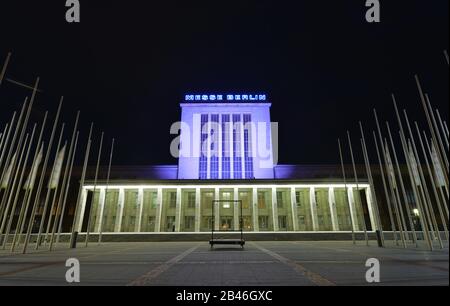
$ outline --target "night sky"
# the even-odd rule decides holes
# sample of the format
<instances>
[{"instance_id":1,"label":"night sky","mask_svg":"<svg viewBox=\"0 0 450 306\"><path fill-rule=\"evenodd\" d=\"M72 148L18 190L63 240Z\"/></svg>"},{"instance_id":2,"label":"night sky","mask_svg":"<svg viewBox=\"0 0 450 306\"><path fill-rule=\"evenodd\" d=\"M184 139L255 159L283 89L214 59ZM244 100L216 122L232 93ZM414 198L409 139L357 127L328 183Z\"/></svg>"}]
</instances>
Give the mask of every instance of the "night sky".
<instances>
[{"instance_id":1,"label":"night sky","mask_svg":"<svg viewBox=\"0 0 450 306\"><path fill-rule=\"evenodd\" d=\"M9 50L14 53L6 77L32 85L37 76L41 77L41 88L32 117L33 122L42 120L44 111L48 109L54 114L60 95L66 96L63 117L71 129L76 110L82 110L82 135L84 144L90 122L94 120L96 145L101 131L105 131L108 143L112 137L117 137L116 165L176 164L176 160L170 156L169 145L174 136L168 134L171 124L180 119L180 103L186 93L266 93L272 102L272 120L280 124L280 164L328 164L338 162L337 137L344 137L347 128L353 133L355 146L359 144L358 121L362 120L368 131L374 127L372 108L377 108L383 120L390 120L396 130L390 94L395 93L402 108L406 106L412 119L417 120L425 127L425 122L413 76L419 74L432 102L448 121L448 68L442 50L448 49L449 1L381 0L381 24L368 24L365 19L365 0L292 1L141 1L81 0L81 24L70 24L65 21L65 1L33 1L11 0L0 3L0 66ZM2 129L14 110L19 108L29 91L6 81L0 88L0 122Z\"/></svg>"}]
</instances>

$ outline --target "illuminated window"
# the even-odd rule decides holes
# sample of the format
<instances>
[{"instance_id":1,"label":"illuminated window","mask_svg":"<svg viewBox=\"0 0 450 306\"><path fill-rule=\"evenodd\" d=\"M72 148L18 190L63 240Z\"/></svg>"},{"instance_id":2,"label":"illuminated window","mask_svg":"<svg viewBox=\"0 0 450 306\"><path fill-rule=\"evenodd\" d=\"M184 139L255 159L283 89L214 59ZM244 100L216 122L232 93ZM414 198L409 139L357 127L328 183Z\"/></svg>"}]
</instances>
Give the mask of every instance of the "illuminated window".
<instances>
[{"instance_id":1,"label":"illuminated window","mask_svg":"<svg viewBox=\"0 0 450 306\"><path fill-rule=\"evenodd\" d=\"M278 208L283 208L284 206L284 199L283 192L281 191L277 191L276 196L277 194L277 200Z\"/></svg>"},{"instance_id":2,"label":"illuminated window","mask_svg":"<svg viewBox=\"0 0 450 306\"><path fill-rule=\"evenodd\" d=\"M188 195L188 208L192 209L195 208L196 199L196 195L195 192L189 192Z\"/></svg>"},{"instance_id":3,"label":"illuminated window","mask_svg":"<svg viewBox=\"0 0 450 306\"><path fill-rule=\"evenodd\" d=\"M287 229L287 217L285 216L279 216L278 218L279 224L279 228L282 229Z\"/></svg>"}]
</instances>

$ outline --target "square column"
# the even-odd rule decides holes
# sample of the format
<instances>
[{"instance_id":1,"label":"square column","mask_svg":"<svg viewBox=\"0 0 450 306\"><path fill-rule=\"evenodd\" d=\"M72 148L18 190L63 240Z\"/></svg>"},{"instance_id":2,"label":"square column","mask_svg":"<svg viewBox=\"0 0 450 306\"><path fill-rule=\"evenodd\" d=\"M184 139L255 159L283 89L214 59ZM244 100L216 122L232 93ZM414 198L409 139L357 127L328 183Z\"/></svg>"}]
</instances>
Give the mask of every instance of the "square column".
<instances>
[{"instance_id":1,"label":"square column","mask_svg":"<svg viewBox=\"0 0 450 306\"><path fill-rule=\"evenodd\" d=\"M99 191L99 205L98 203L99 214L97 218L96 219L96 223L94 227L94 232L99 233L100 233L101 229L102 229L103 219L104 210L105 200L105 189L103 188L102 187Z\"/></svg>"},{"instance_id":2,"label":"square column","mask_svg":"<svg viewBox=\"0 0 450 306\"><path fill-rule=\"evenodd\" d=\"M359 231L359 224L357 221L357 215L355 207L355 201L353 192L353 188L348 188L348 196L350 208L350 212L352 220L352 224L354 231Z\"/></svg>"},{"instance_id":3,"label":"square column","mask_svg":"<svg viewBox=\"0 0 450 306\"><path fill-rule=\"evenodd\" d=\"M195 232L200 232L201 214L201 205L200 201L201 195L200 188L197 187L196 189L195 206Z\"/></svg>"},{"instance_id":4,"label":"square column","mask_svg":"<svg viewBox=\"0 0 450 306\"><path fill-rule=\"evenodd\" d=\"M372 230L374 231L379 230L375 217L376 215L374 208L374 205L372 193L372 187L369 187L365 190L369 214L371 225Z\"/></svg>"},{"instance_id":5,"label":"square column","mask_svg":"<svg viewBox=\"0 0 450 306\"><path fill-rule=\"evenodd\" d=\"M319 231L319 225L317 211L317 204L315 194L315 189L316 188L312 187L310 189L310 199L311 211L313 227L313 231Z\"/></svg>"},{"instance_id":6,"label":"square column","mask_svg":"<svg viewBox=\"0 0 450 306\"><path fill-rule=\"evenodd\" d=\"M120 190L119 188L118 205L118 212L114 231L118 233L119 232L121 232L122 223L125 200L125 191L122 187Z\"/></svg>"},{"instance_id":7,"label":"square column","mask_svg":"<svg viewBox=\"0 0 450 306\"><path fill-rule=\"evenodd\" d=\"M258 201L258 193L257 188L253 188L252 191L253 217L253 227L255 232L259 232L259 220Z\"/></svg>"},{"instance_id":8,"label":"square column","mask_svg":"<svg viewBox=\"0 0 450 306\"><path fill-rule=\"evenodd\" d=\"M293 224L293 229L294 231L298 231L299 230L298 217L298 212L296 198L296 192L295 188L292 187L290 191L291 197L292 218Z\"/></svg>"},{"instance_id":9,"label":"square column","mask_svg":"<svg viewBox=\"0 0 450 306\"><path fill-rule=\"evenodd\" d=\"M235 230L239 230L240 228L240 208L241 210L240 205L239 205L235 202L234 208L234 219L233 217L234 223L234 228ZM234 201L237 201L239 200L238 188L234 188L233 195L234 193Z\"/></svg>"},{"instance_id":10,"label":"square column","mask_svg":"<svg viewBox=\"0 0 450 306\"><path fill-rule=\"evenodd\" d=\"M177 188L176 195L176 207L175 226L175 232L180 232L181 230L181 214L182 210L181 199L181 188Z\"/></svg>"},{"instance_id":11,"label":"square column","mask_svg":"<svg viewBox=\"0 0 450 306\"><path fill-rule=\"evenodd\" d=\"M220 230L220 206L221 206L219 202L215 202L214 209L214 216L215 220L214 221L214 226L216 231ZM219 201L220 199L219 188L215 188L215 201Z\"/></svg>"},{"instance_id":12,"label":"square column","mask_svg":"<svg viewBox=\"0 0 450 306\"><path fill-rule=\"evenodd\" d=\"M328 198L331 215L332 225L333 231L339 231L339 226L337 214L335 196L335 191L333 187L330 187L328 193Z\"/></svg>"},{"instance_id":13,"label":"square column","mask_svg":"<svg viewBox=\"0 0 450 306\"><path fill-rule=\"evenodd\" d=\"M75 227L79 233L80 232L82 231L82 226L85 212L87 197L88 191L87 189L83 189L80 201L78 205L80 207L80 212L78 216L77 217L77 222Z\"/></svg>"},{"instance_id":14,"label":"square column","mask_svg":"<svg viewBox=\"0 0 450 306\"><path fill-rule=\"evenodd\" d=\"M276 188L272 188L272 205L273 221L273 225L274 231L279 231L278 214L278 206L276 192Z\"/></svg>"},{"instance_id":15,"label":"square column","mask_svg":"<svg viewBox=\"0 0 450 306\"><path fill-rule=\"evenodd\" d=\"M161 232L161 226L162 208L162 203L163 193L162 188L158 188L157 193L157 208L156 213L155 232L157 233Z\"/></svg>"},{"instance_id":16,"label":"square column","mask_svg":"<svg viewBox=\"0 0 450 306\"><path fill-rule=\"evenodd\" d=\"M137 223L136 221L135 233L136 232L138 233L142 231L141 230L142 219L144 202L144 192L143 188L140 188L138 191L138 196L137 203L139 211Z\"/></svg>"}]
</instances>

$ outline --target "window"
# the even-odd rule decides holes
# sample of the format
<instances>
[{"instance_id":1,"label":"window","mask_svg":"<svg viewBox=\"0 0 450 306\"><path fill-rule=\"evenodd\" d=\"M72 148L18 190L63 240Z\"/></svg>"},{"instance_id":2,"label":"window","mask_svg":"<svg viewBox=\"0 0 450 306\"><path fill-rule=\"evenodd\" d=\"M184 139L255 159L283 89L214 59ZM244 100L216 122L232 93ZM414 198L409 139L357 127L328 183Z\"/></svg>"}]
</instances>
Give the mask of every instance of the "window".
<instances>
[{"instance_id":1,"label":"window","mask_svg":"<svg viewBox=\"0 0 450 306\"><path fill-rule=\"evenodd\" d=\"M169 207L172 209L176 208L177 200L177 196L176 192L170 192L169 195Z\"/></svg>"},{"instance_id":2,"label":"window","mask_svg":"<svg viewBox=\"0 0 450 306\"><path fill-rule=\"evenodd\" d=\"M287 217L285 216L280 216L278 217L279 227L281 229L287 229Z\"/></svg>"},{"instance_id":3,"label":"window","mask_svg":"<svg viewBox=\"0 0 450 306\"><path fill-rule=\"evenodd\" d=\"M245 178L249 179L253 179L254 177L253 163L252 144L251 135L252 130L251 121L251 115L249 114L245 114L243 115L244 127L244 147L245 169Z\"/></svg>"},{"instance_id":4,"label":"window","mask_svg":"<svg viewBox=\"0 0 450 306\"><path fill-rule=\"evenodd\" d=\"M305 225L306 221L305 217L304 215L300 215L299 217L298 215L298 221L299 225Z\"/></svg>"},{"instance_id":5,"label":"window","mask_svg":"<svg viewBox=\"0 0 450 306\"><path fill-rule=\"evenodd\" d=\"M264 209L268 208L266 206L266 202L265 193L263 192L258 192L258 208L260 209Z\"/></svg>"},{"instance_id":6,"label":"window","mask_svg":"<svg viewBox=\"0 0 450 306\"><path fill-rule=\"evenodd\" d=\"M269 227L269 217L267 216L259 216L258 218L259 222L259 226L260 230L267 230Z\"/></svg>"},{"instance_id":7,"label":"window","mask_svg":"<svg viewBox=\"0 0 450 306\"><path fill-rule=\"evenodd\" d=\"M155 226L155 217L153 216L149 216L147 221L149 226L150 227Z\"/></svg>"},{"instance_id":8,"label":"window","mask_svg":"<svg viewBox=\"0 0 450 306\"><path fill-rule=\"evenodd\" d=\"M153 192L151 198L151 207L152 209L156 209L157 207L157 193L155 192Z\"/></svg>"},{"instance_id":9,"label":"window","mask_svg":"<svg viewBox=\"0 0 450 306\"><path fill-rule=\"evenodd\" d=\"M219 115L215 114L216 115L211 115L211 127L210 131L211 139L211 146L210 151L211 149L210 178L213 179L218 179L219 177L219 159L218 155L219 151L219 144L218 146L219 138Z\"/></svg>"},{"instance_id":10,"label":"window","mask_svg":"<svg viewBox=\"0 0 450 306\"><path fill-rule=\"evenodd\" d=\"M185 221L184 225L186 230L194 230L195 226L195 217L193 216L185 216Z\"/></svg>"},{"instance_id":11,"label":"window","mask_svg":"<svg viewBox=\"0 0 450 306\"><path fill-rule=\"evenodd\" d=\"M166 227L168 232L175 232L175 217L173 216L167 216L166 221Z\"/></svg>"},{"instance_id":12,"label":"window","mask_svg":"<svg viewBox=\"0 0 450 306\"><path fill-rule=\"evenodd\" d=\"M302 207L301 199L301 195L300 191L296 191L295 194L297 207L300 208Z\"/></svg>"},{"instance_id":13,"label":"window","mask_svg":"<svg viewBox=\"0 0 450 306\"><path fill-rule=\"evenodd\" d=\"M202 116L201 114L201 133L200 140L201 138L200 149L201 151L199 161L199 178L203 180L208 178L207 177L207 156L208 154L207 149L208 133L207 128L208 130L208 116L207 114L203 114Z\"/></svg>"},{"instance_id":14,"label":"window","mask_svg":"<svg viewBox=\"0 0 450 306\"><path fill-rule=\"evenodd\" d=\"M233 150L234 156L233 160L234 164L234 179L242 179L242 167L241 146L241 116L238 114L234 114L233 117Z\"/></svg>"},{"instance_id":15,"label":"window","mask_svg":"<svg viewBox=\"0 0 450 306\"><path fill-rule=\"evenodd\" d=\"M196 205L196 193L194 192L189 192L187 198L188 196L188 208L190 209L194 209Z\"/></svg>"},{"instance_id":16,"label":"window","mask_svg":"<svg viewBox=\"0 0 450 306\"><path fill-rule=\"evenodd\" d=\"M284 206L284 201L283 192L281 191L277 191L277 200L278 208L283 208Z\"/></svg>"}]
</instances>

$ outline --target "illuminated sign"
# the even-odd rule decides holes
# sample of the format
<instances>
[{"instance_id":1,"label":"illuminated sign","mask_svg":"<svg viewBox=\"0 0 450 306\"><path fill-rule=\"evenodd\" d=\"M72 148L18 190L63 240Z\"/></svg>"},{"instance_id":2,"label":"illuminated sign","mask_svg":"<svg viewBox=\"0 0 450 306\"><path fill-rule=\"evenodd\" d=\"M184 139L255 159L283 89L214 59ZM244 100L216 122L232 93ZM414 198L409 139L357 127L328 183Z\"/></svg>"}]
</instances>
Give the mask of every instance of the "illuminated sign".
<instances>
[{"instance_id":1,"label":"illuminated sign","mask_svg":"<svg viewBox=\"0 0 450 306\"><path fill-rule=\"evenodd\" d=\"M228 94L230 95L186 95L185 97L185 101L188 102L241 102L248 101L252 102L261 101L267 101L267 96L265 95L234 95Z\"/></svg>"}]
</instances>

